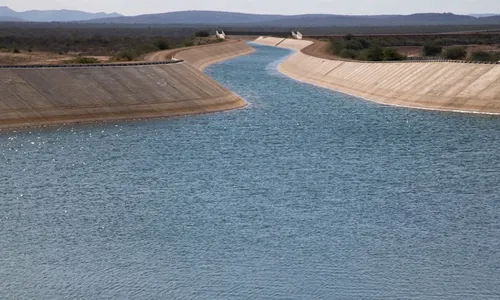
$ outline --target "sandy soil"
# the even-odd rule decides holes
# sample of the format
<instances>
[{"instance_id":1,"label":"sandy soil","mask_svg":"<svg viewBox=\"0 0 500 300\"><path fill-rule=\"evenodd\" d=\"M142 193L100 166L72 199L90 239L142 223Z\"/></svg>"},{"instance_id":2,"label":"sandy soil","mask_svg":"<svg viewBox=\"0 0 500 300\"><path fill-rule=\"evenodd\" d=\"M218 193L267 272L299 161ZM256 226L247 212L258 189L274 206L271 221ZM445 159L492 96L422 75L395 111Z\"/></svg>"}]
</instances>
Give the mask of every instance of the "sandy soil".
<instances>
[{"instance_id":1,"label":"sandy soil","mask_svg":"<svg viewBox=\"0 0 500 300\"><path fill-rule=\"evenodd\" d=\"M307 39L314 42L313 43L300 51L303 53L312 56L327 59L333 60L352 61L356 61L349 59L340 57L333 54L330 49L330 43L326 41L319 40L313 39Z\"/></svg>"},{"instance_id":2,"label":"sandy soil","mask_svg":"<svg viewBox=\"0 0 500 300\"><path fill-rule=\"evenodd\" d=\"M32 52L23 52L19 53L5 52L0 52L0 65L9 65L32 64L60 64L66 61L73 59L79 55L77 53L73 54L61 55L55 53L34 51ZM111 58L108 56L86 56L95 58L102 62L107 62Z\"/></svg>"},{"instance_id":3,"label":"sandy soil","mask_svg":"<svg viewBox=\"0 0 500 300\"><path fill-rule=\"evenodd\" d=\"M56 53L35 51L31 52L12 53L11 51L0 51L0 65L10 65L33 64L60 64L72 59L78 57L79 53L70 53L62 55ZM136 61L162 61L171 60L176 53L187 49L213 45L216 45L215 37L210 37L208 38L199 38L194 41L199 46L185 47L155 52L143 55ZM111 56L95 56L85 55L85 57L90 57L98 59L101 62L110 62ZM239 39L228 39L228 41L239 41L243 39L237 38Z\"/></svg>"},{"instance_id":4,"label":"sandy soil","mask_svg":"<svg viewBox=\"0 0 500 300\"><path fill-rule=\"evenodd\" d=\"M330 59L341 59L341 58L331 53L330 49L330 45L329 42L318 40L311 39L314 43L307 47L301 50L304 54L321 58Z\"/></svg>"},{"instance_id":5,"label":"sandy soil","mask_svg":"<svg viewBox=\"0 0 500 300\"><path fill-rule=\"evenodd\" d=\"M54 54L55 53L39 52L14 53L10 52L0 52L0 64L6 65L29 64L48 64L61 62L65 60L71 59L71 56Z\"/></svg>"},{"instance_id":6,"label":"sandy soil","mask_svg":"<svg viewBox=\"0 0 500 300\"><path fill-rule=\"evenodd\" d=\"M467 46L467 50L468 52L479 51L485 51L500 52L500 44L496 44L498 45L469 45Z\"/></svg>"}]
</instances>

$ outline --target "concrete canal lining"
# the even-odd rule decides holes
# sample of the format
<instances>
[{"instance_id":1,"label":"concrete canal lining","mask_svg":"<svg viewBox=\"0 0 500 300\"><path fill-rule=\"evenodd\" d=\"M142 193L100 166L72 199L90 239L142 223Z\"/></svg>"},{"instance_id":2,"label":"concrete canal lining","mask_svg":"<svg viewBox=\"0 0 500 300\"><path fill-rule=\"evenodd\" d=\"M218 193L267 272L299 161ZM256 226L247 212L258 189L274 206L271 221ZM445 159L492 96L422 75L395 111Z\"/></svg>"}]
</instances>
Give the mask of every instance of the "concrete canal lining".
<instances>
[{"instance_id":1,"label":"concrete canal lining","mask_svg":"<svg viewBox=\"0 0 500 300\"><path fill-rule=\"evenodd\" d=\"M54 67L42 66L4 67L0 68L0 129L72 123L175 116L220 111L244 107L247 103L236 95L223 87L200 71L200 65L204 66L250 52L252 48L243 42L221 43L210 47L211 51L197 50L186 54L186 61L177 61L173 63L103 64L92 66L66 66Z\"/></svg>"},{"instance_id":2,"label":"concrete canal lining","mask_svg":"<svg viewBox=\"0 0 500 300\"><path fill-rule=\"evenodd\" d=\"M294 79L384 104L398 106L426 109L475 113L500 114L500 64L489 64L454 62L359 62L330 60L306 55L300 51L311 44L311 41L287 39L283 42L281 38L261 37L253 41L258 44L297 50L278 66L280 72Z\"/></svg>"}]
</instances>

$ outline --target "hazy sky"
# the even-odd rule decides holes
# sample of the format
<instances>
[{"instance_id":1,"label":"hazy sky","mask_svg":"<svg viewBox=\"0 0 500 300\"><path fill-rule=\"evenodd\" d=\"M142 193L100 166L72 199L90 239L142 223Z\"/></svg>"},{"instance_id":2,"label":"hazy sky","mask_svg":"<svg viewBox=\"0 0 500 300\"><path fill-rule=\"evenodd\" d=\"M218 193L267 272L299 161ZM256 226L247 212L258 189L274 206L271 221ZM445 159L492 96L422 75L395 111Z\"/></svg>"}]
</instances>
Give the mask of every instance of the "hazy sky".
<instances>
[{"instance_id":1,"label":"hazy sky","mask_svg":"<svg viewBox=\"0 0 500 300\"><path fill-rule=\"evenodd\" d=\"M141 0L30 0L1 0L0 6L5 5L17 11L21 11L33 9L73 9L94 12L102 11L107 12L117 12L127 15L132 15L183 10L218 10L257 13L282 14L323 13L340 14L408 14L418 12L451 12L460 14L483 13L500 13L500 0L411 0L407 1L395 0L314 0L301 1L273 0Z\"/></svg>"}]
</instances>

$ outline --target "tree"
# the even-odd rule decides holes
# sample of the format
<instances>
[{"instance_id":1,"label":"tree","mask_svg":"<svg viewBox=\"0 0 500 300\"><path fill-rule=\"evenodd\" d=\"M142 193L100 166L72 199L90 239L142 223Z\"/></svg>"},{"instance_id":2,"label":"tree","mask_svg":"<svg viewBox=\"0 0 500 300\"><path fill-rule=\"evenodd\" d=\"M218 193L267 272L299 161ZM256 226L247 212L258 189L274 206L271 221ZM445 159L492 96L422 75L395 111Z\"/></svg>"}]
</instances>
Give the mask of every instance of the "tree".
<instances>
[{"instance_id":1,"label":"tree","mask_svg":"<svg viewBox=\"0 0 500 300\"><path fill-rule=\"evenodd\" d=\"M365 49L360 53L360 57L362 60L373 61L382 61L383 59L383 49L379 46L373 45L370 48L366 49Z\"/></svg>"},{"instance_id":2,"label":"tree","mask_svg":"<svg viewBox=\"0 0 500 300\"><path fill-rule=\"evenodd\" d=\"M384 48L383 51L383 60L386 61L395 61L404 60L406 57L401 54L394 48Z\"/></svg>"},{"instance_id":3,"label":"tree","mask_svg":"<svg viewBox=\"0 0 500 300\"><path fill-rule=\"evenodd\" d=\"M447 48L444 52L444 56L446 59L455 60L465 59L467 55L466 47L462 46L454 46Z\"/></svg>"},{"instance_id":4,"label":"tree","mask_svg":"<svg viewBox=\"0 0 500 300\"><path fill-rule=\"evenodd\" d=\"M91 57L87 57L81 56L67 61L64 63L73 64L95 64L100 63L99 59L98 59Z\"/></svg>"},{"instance_id":5,"label":"tree","mask_svg":"<svg viewBox=\"0 0 500 300\"><path fill-rule=\"evenodd\" d=\"M480 51L476 51L471 53L470 60L475 61L488 61L495 62L500 61L500 52L492 52Z\"/></svg>"},{"instance_id":6,"label":"tree","mask_svg":"<svg viewBox=\"0 0 500 300\"><path fill-rule=\"evenodd\" d=\"M358 56L358 52L354 50L349 49L345 49L341 51L339 56L343 58L354 59Z\"/></svg>"},{"instance_id":7,"label":"tree","mask_svg":"<svg viewBox=\"0 0 500 300\"><path fill-rule=\"evenodd\" d=\"M207 31L199 31L195 32L194 36L197 37L209 37L210 35L211 34Z\"/></svg>"},{"instance_id":8,"label":"tree","mask_svg":"<svg viewBox=\"0 0 500 300\"><path fill-rule=\"evenodd\" d=\"M353 39L355 37L350 33L344 36L344 40L348 41Z\"/></svg>"},{"instance_id":9,"label":"tree","mask_svg":"<svg viewBox=\"0 0 500 300\"><path fill-rule=\"evenodd\" d=\"M356 40L349 40L344 42L344 47L345 49L356 50L361 50L366 48L358 41Z\"/></svg>"},{"instance_id":10,"label":"tree","mask_svg":"<svg viewBox=\"0 0 500 300\"><path fill-rule=\"evenodd\" d=\"M342 51L344 48L343 43L337 40L332 40L331 43L331 47L332 51L335 55L339 55Z\"/></svg>"},{"instance_id":11,"label":"tree","mask_svg":"<svg viewBox=\"0 0 500 300\"><path fill-rule=\"evenodd\" d=\"M164 50L169 49L169 45L168 41L164 40L159 40L155 42L155 46L160 50Z\"/></svg>"},{"instance_id":12,"label":"tree","mask_svg":"<svg viewBox=\"0 0 500 300\"><path fill-rule=\"evenodd\" d=\"M471 53L471 60L474 61L492 61L493 59L491 54L485 51L476 51Z\"/></svg>"},{"instance_id":13,"label":"tree","mask_svg":"<svg viewBox=\"0 0 500 300\"><path fill-rule=\"evenodd\" d=\"M434 44L425 44L422 51L423 56L435 56L442 53L442 46L441 46Z\"/></svg>"}]
</instances>

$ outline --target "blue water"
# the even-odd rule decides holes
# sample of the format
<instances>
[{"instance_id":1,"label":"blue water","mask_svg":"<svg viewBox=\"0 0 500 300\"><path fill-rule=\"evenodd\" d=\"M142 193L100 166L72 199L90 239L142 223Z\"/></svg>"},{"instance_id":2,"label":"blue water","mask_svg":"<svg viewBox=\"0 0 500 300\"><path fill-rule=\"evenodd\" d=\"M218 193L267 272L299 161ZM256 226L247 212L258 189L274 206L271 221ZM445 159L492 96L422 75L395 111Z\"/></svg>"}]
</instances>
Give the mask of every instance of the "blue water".
<instances>
[{"instance_id":1,"label":"blue water","mask_svg":"<svg viewBox=\"0 0 500 300\"><path fill-rule=\"evenodd\" d=\"M0 299L454 299L500 299L500 118L484 116L412 110L382 106L296 82L277 74L276 63L290 53L286 50L260 47L256 53L210 67L206 72L252 103L246 109L216 114L161 120L68 127L0 133Z\"/></svg>"}]
</instances>

